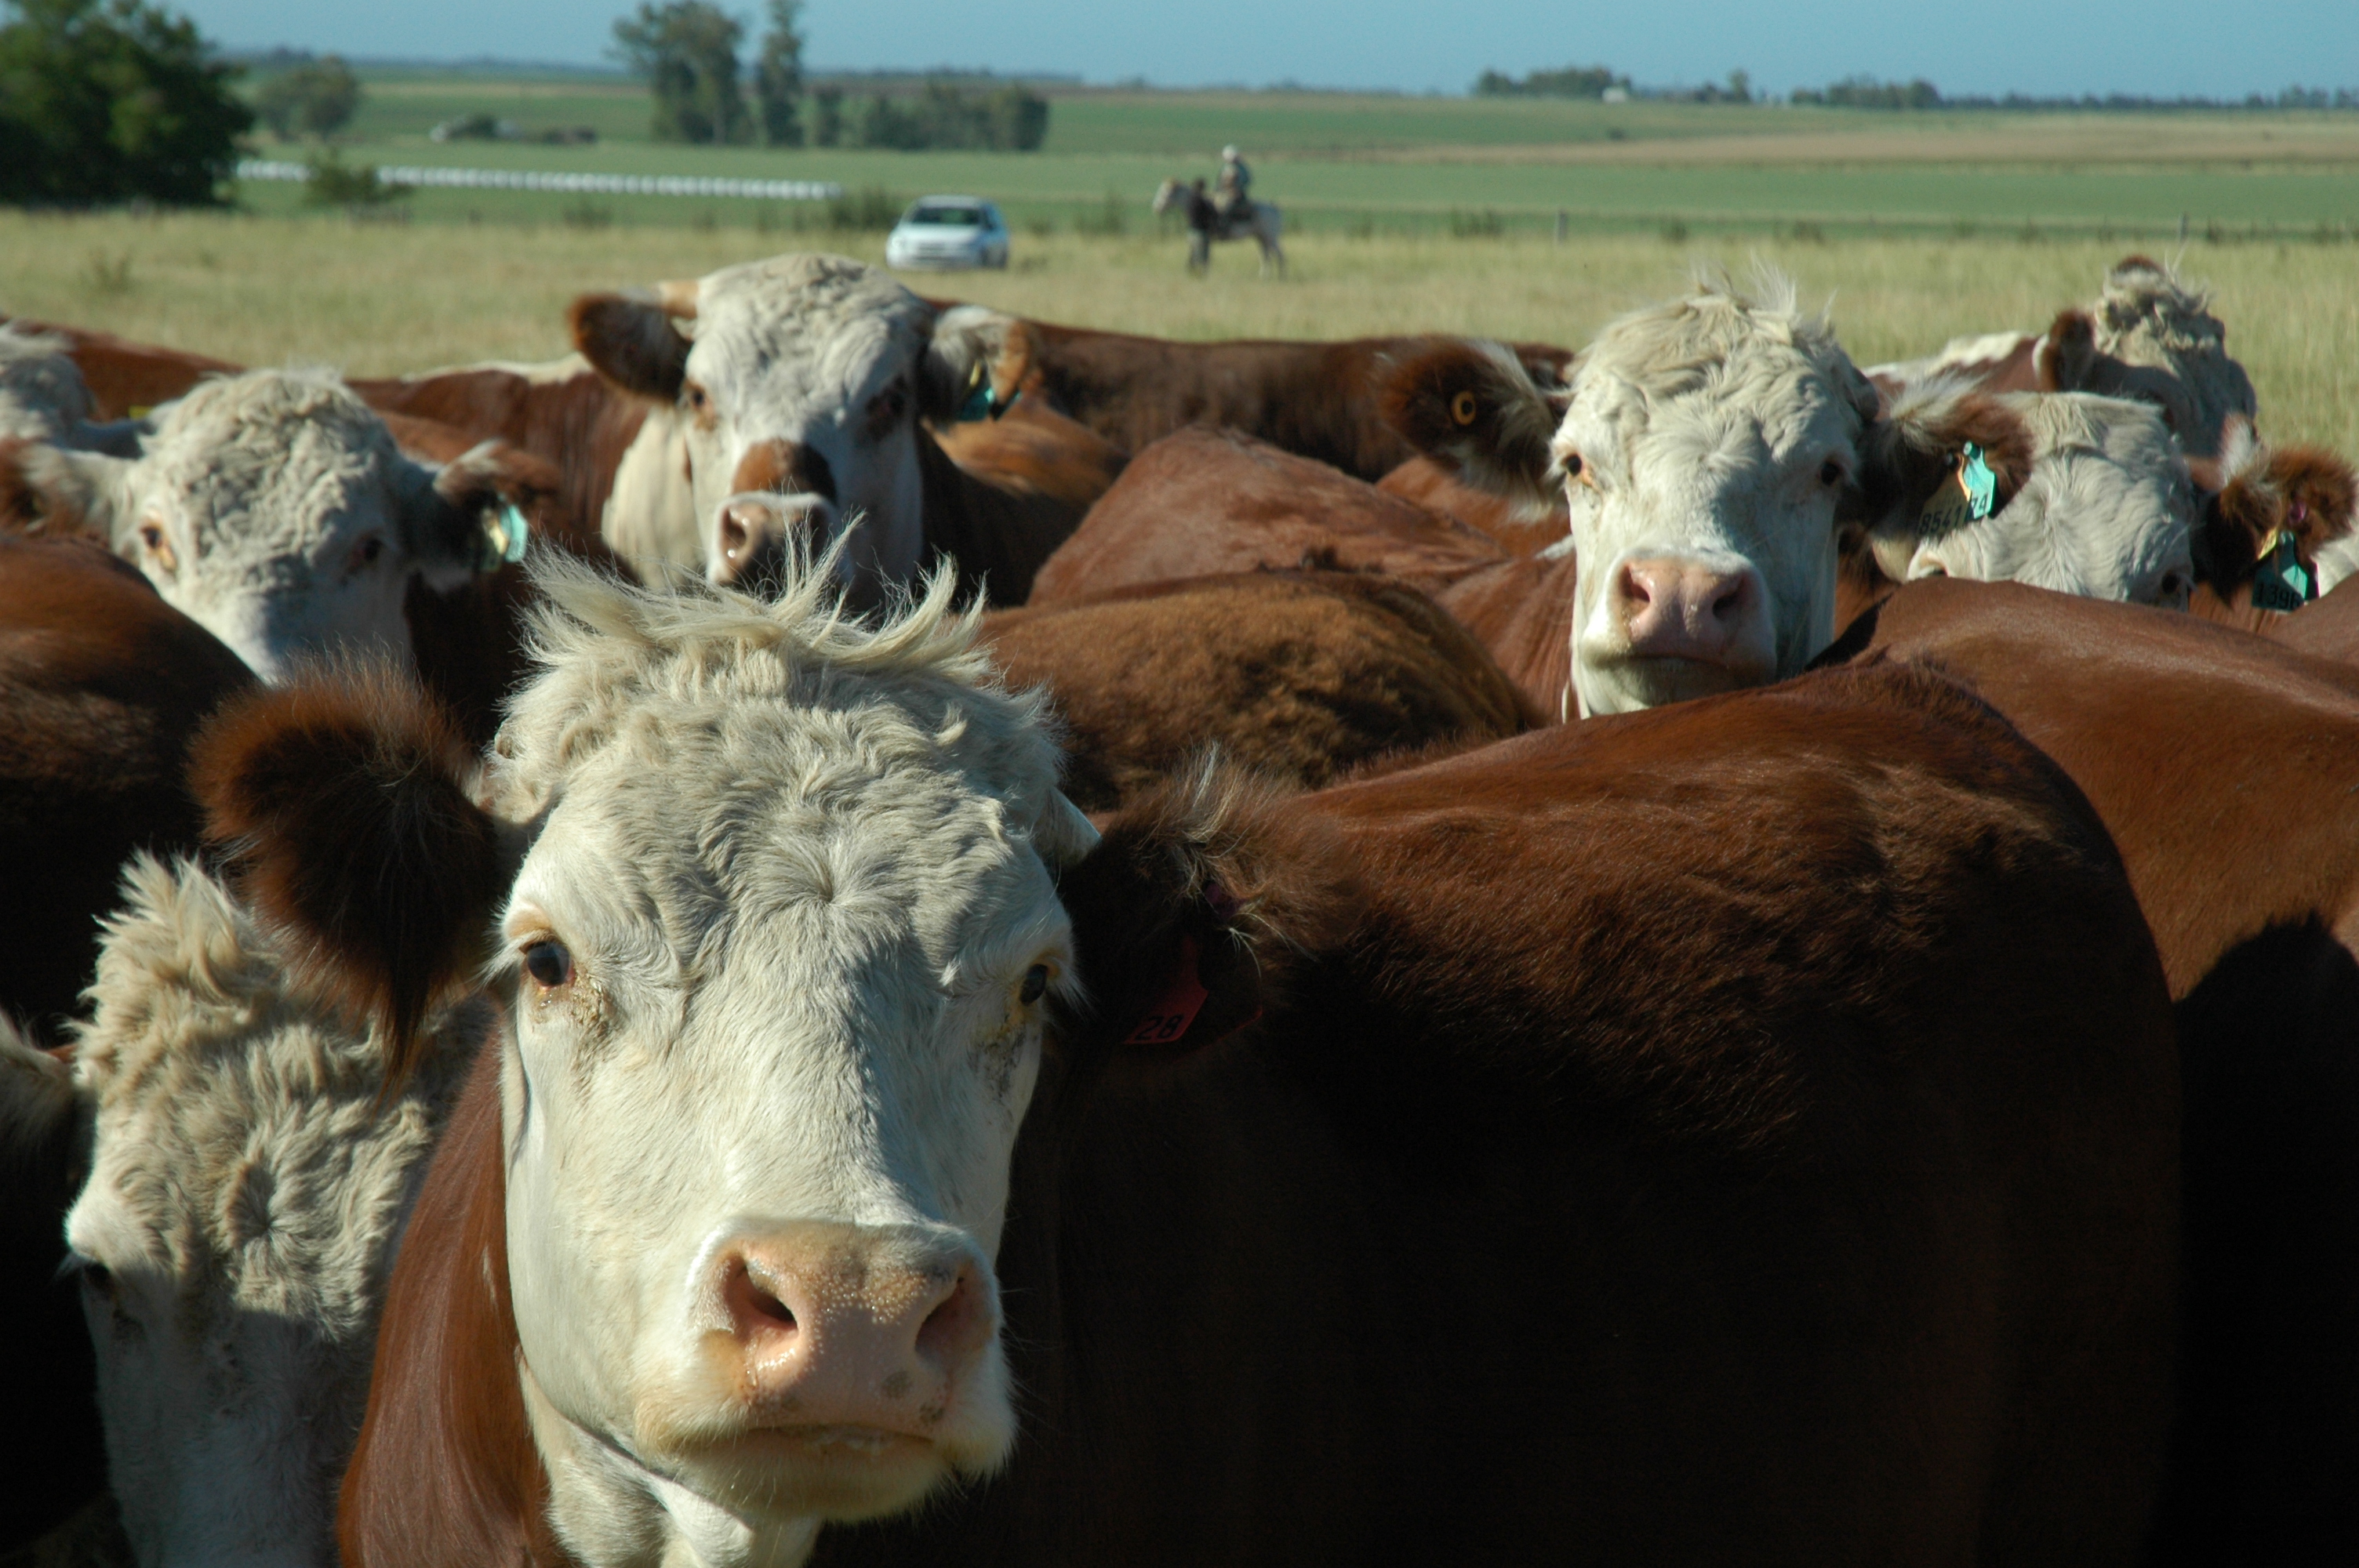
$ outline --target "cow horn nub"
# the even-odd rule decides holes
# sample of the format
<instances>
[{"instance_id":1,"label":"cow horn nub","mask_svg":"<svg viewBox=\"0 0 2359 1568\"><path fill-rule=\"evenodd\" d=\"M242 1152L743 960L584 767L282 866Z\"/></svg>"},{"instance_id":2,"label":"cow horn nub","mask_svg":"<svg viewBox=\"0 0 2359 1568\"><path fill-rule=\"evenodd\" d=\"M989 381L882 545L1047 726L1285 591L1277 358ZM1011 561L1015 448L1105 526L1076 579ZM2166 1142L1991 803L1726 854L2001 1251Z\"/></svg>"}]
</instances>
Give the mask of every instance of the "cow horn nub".
<instances>
[{"instance_id":1,"label":"cow horn nub","mask_svg":"<svg viewBox=\"0 0 2359 1568\"><path fill-rule=\"evenodd\" d=\"M668 279L656 285L654 290L656 301L667 314L677 319L693 319L697 316L700 279Z\"/></svg>"}]
</instances>

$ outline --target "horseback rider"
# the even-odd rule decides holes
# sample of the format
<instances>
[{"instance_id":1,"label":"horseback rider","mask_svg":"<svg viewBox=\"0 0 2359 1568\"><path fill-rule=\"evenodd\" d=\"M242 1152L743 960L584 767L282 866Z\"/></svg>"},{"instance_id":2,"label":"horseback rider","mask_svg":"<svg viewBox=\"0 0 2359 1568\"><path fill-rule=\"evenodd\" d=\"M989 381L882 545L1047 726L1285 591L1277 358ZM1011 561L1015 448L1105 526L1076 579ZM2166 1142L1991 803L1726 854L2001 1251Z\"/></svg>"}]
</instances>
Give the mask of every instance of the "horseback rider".
<instances>
[{"instance_id":1,"label":"horseback rider","mask_svg":"<svg viewBox=\"0 0 2359 1568\"><path fill-rule=\"evenodd\" d=\"M1223 165L1212 199L1215 212L1224 229L1249 215L1252 210L1249 190L1252 177L1235 145L1223 146L1222 153Z\"/></svg>"}]
</instances>

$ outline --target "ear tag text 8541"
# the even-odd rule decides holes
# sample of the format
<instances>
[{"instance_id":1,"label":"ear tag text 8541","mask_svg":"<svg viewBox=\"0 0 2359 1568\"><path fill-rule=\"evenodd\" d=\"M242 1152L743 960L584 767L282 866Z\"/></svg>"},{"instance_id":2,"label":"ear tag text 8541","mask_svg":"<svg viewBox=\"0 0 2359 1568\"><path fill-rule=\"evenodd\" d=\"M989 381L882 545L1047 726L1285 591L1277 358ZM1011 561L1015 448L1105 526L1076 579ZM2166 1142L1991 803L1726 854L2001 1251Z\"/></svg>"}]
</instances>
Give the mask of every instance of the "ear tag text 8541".
<instances>
[{"instance_id":1,"label":"ear tag text 8541","mask_svg":"<svg viewBox=\"0 0 2359 1568\"><path fill-rule=\"evenodd\" d=\"M2301 565L2294 535L2281 527L2273 529L2263 544L2250 597L2254 607L2281 612L2294 611L2318 597L2315 576Z\"/></svg>"},{"instance_id":2,"label":"ear tag text 8541","mask_svg":"<svg viewBox=\"0 0 2359 1568\"><path fill-rule=\"evenodd\" d=\"M1930 533L1942 531L1988 518L1995 509L1995 477L1977 443L1964 443L1956 465L1920 510L1920 520Z\"/></svg>"}]
</instances>

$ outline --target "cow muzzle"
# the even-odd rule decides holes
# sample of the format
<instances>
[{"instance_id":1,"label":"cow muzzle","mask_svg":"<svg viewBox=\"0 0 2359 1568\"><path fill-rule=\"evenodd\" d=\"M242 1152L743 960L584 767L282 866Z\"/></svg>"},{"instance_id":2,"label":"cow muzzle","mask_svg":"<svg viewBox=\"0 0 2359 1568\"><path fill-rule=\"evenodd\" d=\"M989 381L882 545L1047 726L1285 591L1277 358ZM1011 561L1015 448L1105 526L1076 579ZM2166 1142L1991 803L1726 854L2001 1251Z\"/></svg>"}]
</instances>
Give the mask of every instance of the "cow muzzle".
<instances>
[{"instance_id":1,"label":"cow muzzle","mask_svg":"<svg viewBox=\"0 0 2359 1568\"><path fill-rule=\"evenodd\" d=\"M1776 679L1776 643L1765 580L1757 568L1739 555L1714 553L1651 553L1627 555L1610 565L1599 603L1575 649L1576 676L1587 712L1625 711Z\"/></svg>"},{"instance_id":2,"label":"cow muzzle","mask_svg":"<svg viewBox=\"0 0 2359 1568\"><path fill-rule=\"evenodd\" d=\"M904 1439L930 1443L952 1426L968 1383L997 1333L1001 1316L989 1265L969 1246L916 1227L866 1227L808 1221L725 1244L714 1253L710 1288L728 1336L727 1349L749 1429L788 1435L817 1450L873 1451Z\"/></svg>"},{"instance_id":3,"label":"cow muzzle","mask_svg":"<svg viewBox=\"0 0 2359 1568\"><path fill-rule=\"evenodd\" d=\"M711 581L766 597L774 595L784 584L791 561L814 557L832 537L836 509L825 498L810 494L739 493L723 502L707 575Z\"/></svg>"}]
</instances>

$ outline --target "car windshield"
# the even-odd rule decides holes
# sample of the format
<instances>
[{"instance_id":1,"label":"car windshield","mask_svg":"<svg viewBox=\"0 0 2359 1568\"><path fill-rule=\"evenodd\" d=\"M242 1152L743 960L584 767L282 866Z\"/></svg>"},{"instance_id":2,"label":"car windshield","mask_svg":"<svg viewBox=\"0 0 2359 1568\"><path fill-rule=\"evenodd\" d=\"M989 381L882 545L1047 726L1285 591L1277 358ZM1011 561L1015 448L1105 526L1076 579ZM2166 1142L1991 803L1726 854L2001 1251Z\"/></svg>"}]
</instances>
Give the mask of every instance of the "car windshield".
<instances>
[{"instance_id":1,"label":"car windshield","mask_svg":"<svg viewBox=\"0 0 2359 1568\"><path fill-rule=\"evenodd\" d=\"M978 206L921 204L913 208L905 221L912 224L970 228L982 227L984 222L982 209Z\"/></svg>"}]
</instances>

